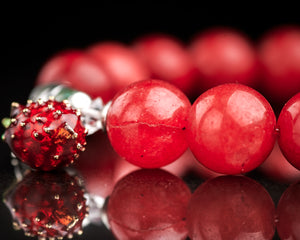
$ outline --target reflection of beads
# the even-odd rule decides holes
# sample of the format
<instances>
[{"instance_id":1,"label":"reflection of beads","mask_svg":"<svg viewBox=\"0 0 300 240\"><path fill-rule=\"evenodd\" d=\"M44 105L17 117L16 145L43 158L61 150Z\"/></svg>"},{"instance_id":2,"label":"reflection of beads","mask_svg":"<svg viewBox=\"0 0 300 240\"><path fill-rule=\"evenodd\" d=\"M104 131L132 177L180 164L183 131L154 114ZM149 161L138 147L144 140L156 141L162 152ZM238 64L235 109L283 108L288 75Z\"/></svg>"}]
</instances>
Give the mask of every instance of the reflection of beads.
<instances>
[{"instance_id":1,"label":"reflection of beads","mask_svg":"<svg viewBox=\"0 0 300 240\"><path fill-rule=\"evenodd\" d=\"M116 185L109 199L107 211L108 218L113 234L119 239L143 239L147 240L156 239L168 239L181 240L186 239L187 234L186 221L186 209L191 196L191 193L186 184L179 178L169 173L159 169L150 170L143 169L131 173L120 180Z\"/></svg>"},{"instance_id":2,"label":"reflection of beads","mask_svg":"<svg viewBox=\"0 0 300 240\"><path fill-rule=\"evenodd\" d=\"M48 173L34 171L25 175L23 180L18 183L5 194L4 202L10 210L14 220L13 225L15 229L23 229L26 236L38 236L39 239L54 238L61 239L65 236L72 238L73 233L82 234L82 223L87 214L88 209L84 195L84 190L80 185L79 178L70 176L64 172Z\"/></svg>"},{"instance_id":3,"label":"reflection of beads","mask_svg":"<svg viewBox=\"0 0 300 240\"><path fill-rule=\"evenodd\" d=\"M275 207L271 197L265 189L259 184L253 180L242 176L222 176L207 181L198 187L193 194L188 207L187 216L187 225L190 239L204 239L208 240L223 239L272 239L275 231Z\"/></svg>"},{"instance_id":4,"label":"reflection of beads","mask_svg":"<svg viewBox=\"0 0 300 240\"><path fill-rule=\"evenodd\" d=\"M299 202L300 196L300 181L291 185L282 195L278 203L277 208L277 229L280 239L300 239L300 234L298 224L300 220L300 200Z\"/></svg>"}]
</instances>

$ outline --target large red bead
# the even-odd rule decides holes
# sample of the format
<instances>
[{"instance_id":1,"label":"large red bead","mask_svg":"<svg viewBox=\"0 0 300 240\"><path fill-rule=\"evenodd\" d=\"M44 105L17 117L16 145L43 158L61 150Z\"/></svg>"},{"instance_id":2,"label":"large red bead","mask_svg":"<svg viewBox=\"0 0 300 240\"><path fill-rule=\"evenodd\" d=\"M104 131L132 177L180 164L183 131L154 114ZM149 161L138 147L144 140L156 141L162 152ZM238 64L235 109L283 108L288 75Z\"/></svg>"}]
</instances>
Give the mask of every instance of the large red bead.
<instances>
[{"instance_id":1,"label":"large red bead","mask_svg":"<svg viewBox=\"0 0 300 240\"><path fill-rule=\"evenodd\" d=\"M193 194L188 207L187 216L187 225L189 233L189 237L194 240L217 240L215 239L230 240L237 239L244 240L248 239L271 240L275 232L275 207L272 199L266 190L259 184L252 179L241 176L222 176L210 180L199 186Z\"/></svg>"},{"instance_id":2,"label":"large red bead","mask_svg":"<svg viewBox=\"0 0 300 240\"><path fill-rule=\"evenodd\" d=\"M187 206L191 196L191 192L185 183L179 178L165 171L158 169L142 169L134 172L126 176L117 183L112 194L109 199L107 213L112 232L118 239L127 240L138 240L142 239L147 240L169 239L176 240L183 240L187 238L186 217Z\"/></svg>"},{"instance_id":3,"label":"large red bead","mask_svg":"<svg viewBox=\"0 0 300 240\"><path fill-rule=\"evenodd\" d=\"M275 131L276 119L272 108L263 96L253 89L241 84L224 84L211 89L202 94L194 103L189 114L187 134L187 138L190 148L200 163L212 170L220 173L231 174L238 174L248 172L259 166L267 157L273 148L276 136Z\"/></svg>"},{"instance_id":4,"label":"large red bead","mask_svg":"<svg viewBox=\"0 0 300 240\"><path fill-rule=\"evenodd\" d=\"M300 182L297 182L289 187L282 195L278 203L276 213L277 211L277 220L278 220L276 225L278 234L281 240L296 240L300 239L300 230L299 226L300 218Z\"/></svg>"},{"instance_id":5,"label":"large red bead","mask_svg":"<svg viewBox=\"0 0 300 240\"><path fill-rule=\"evenodd\" d=\"M173 84L179 88L190 97L197 92L196 81L198 77L198 73L191 57L181 42L175 38L167 35L159 34L153 34L151 35L145 36L139 39L134 43L133 48L138 54L148 67L151 73L151 76L158 79L165 80Z\"/></svg>"},{"instance_id":6,"label":"large red bead","mask_svg":"<svg viewBox=\"0 0 300 240\"><path fill-rule=\"evenodd\" d=\"M247 39L247 38L240 33L230 29L212 29L202 33L195 37L191 43L190 49L191 53L200 75L201 84L204 89L208 89L224 83L241 83L253 87L257 85L258 67L258 61L255 49Z\"/></svg>"},{"instance_id":7,"label":"large red bead","mask_svg":"<svg viewBox=\"0 0 300 240\"><path fill-rule=\"evenodd\" d=\"M261 82L263 86L263 94L274 103L279 104L279 107L283 106L286 101L298 92L300 91L300 28L295 26L291 27L281 27L267 33L261 40L259 48L259 53L261 65L262 80Z\"/></svg>"},{"instance_id":8,"label":"large red bead","mask_svg":"<svg viewBox=\"0 0 300 240\"><path fill-rule=\"evenodd\" d=\"M33 168L47 171L66 166L73 162L77 158L79 153L83 150L86 143L85 138L86 134L85 129L82 125L80 119L75 110L73 109L65 103L52 100L49 100L45 102L36 102L28 103L26 107L21 105L12 111L12 116L13 120L5 133L5 140L8 144L15 155L26 164Z\"/></svg>"},{"instance_id":9,"label":"large red bead","mask_svg":"<svg viewBox=\"0 0 300 240\"><path fill-rule=\"evenodd\" d=\"M278 127L280 132L278 140L279 145L284 155L290 163L298 169L300 169L300 92L293 97L289 100L283 108L278 119Z\"/></svg>"},{"instance_id":10,"label":"large red bead","mask_svg":"<svg viewBox=\"0 0 300 240\"><path fill-rule=\"evenodd\" d=\"M17 229L24 229L26 236L37 236L40 238L61 238L65 236L72 236L73 233L81 233L82 223L87 213L86 200L84 197L84 190L80 185L76 178L70 176L64 172L54 172L48 173L36 171L32 171L26 175L22 181L13 186L6 192L4 200L5 203L11 212L13 219L13 226Z\"/></svg>"},{"instance_id":11,"label":"large red bead","mask_svg":"<svg viewBox=\"0 0 300 240\"><path fill-rule=\"evenodd\" d=\"M185 131L187 123L187 118L190 107L190 103L186 96L178 89L166 82L157 80L147 80L135 83L117 94L112 103L107 116L107 131L112 145L116 152L130 162L138 166L146 168L155 168L163 166L176 160L187 148L187 143L185 137Z\"/></svg>"}]
</instances>

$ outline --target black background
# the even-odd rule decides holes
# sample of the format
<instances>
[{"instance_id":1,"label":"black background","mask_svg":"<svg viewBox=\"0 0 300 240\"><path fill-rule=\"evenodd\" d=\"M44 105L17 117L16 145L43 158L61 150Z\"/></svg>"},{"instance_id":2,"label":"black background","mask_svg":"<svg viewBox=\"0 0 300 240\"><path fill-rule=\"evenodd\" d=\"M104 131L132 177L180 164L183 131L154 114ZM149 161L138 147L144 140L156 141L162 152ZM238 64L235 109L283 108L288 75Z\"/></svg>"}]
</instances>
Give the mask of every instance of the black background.
<instances>
[{"instance_id":1,"label":"black background","mask_svg":"<svg viewBox=\"0 0 300 240\"><path fill-rule=\"evenodd\" d=\"M88 6L78 6L74 9L73 2L68 8L48 3L42 6L20 6L16 2L14 6L2 7L0 11L0 31L1 45L0 56L1 60L0 81L1 85L0 104L0 118L8 116L11 102L16 101L25 103L28 95L33 87L37 74L45 62L56 53L64 49L73 48L83 49L91 44L101 41L112 40L130 44L136 38L150 32L161 32L171 34L188 44L194 35L210 27L219 26L232 27L246 34L254 43L258 42L262 35L267 31L280 25L289 24L300 24L300 16L295 6L287 4L281 5L272 4L264 7L260 4L254 3L244 3L240 6L222 6L217 3L210 7L204 6L201 2L192 4L187 2L177 3L171 1L158 4L151 4L147 2L129 2L122 4L107 4L103 1L98 7L92 5ZM13 170L10 165L9 150L5 143L0 143L1 154L0 161L0 194L7 187L13 179ZM1 203L0 212L0 231L9 235L4 239L27 239L22 232L16 232L12 230L10 216L8 211ZM99 227L85 233L81 239L96 239L107 232ZM273 185L274 197L280 195L281 187ZM107 236L101 239L109 239ZM1 127L1 132L5 131Z\"/></svg>"}]
</instances>

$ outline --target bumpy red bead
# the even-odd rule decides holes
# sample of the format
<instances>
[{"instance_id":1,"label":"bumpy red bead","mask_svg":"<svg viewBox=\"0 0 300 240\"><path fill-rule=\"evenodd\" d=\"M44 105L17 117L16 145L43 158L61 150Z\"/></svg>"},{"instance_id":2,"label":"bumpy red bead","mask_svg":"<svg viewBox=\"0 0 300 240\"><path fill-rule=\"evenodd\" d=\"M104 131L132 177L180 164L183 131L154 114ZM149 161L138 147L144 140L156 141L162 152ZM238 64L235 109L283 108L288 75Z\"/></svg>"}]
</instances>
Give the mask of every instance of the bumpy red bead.
<instances>
[{"instance_id":1,"label":"bumpy red bead","mask_svg":"<svg viewBox=\"0 0 300 240\"><path fill-rule=\"evenodd\" d=\"M266 190L259 184L252 179L241 176L222 176L210 180L199 186L193 194L188 207L187 216L187 225L189 233L189 237L193 240L217 240L215 239L230 240L237 239L244 240L248 239L271 240L275 232L275 207L272 199Z\"/></svg>"},{"instance_id":2,"label":"bumpy red bead","mask_svg":"<svg viewBox=\"0 0 300 240\"><path fill-rule=\"evenodd\" d=\"M185 137L185 131L187 123L187 117L190 107L190 103L186 96L178 89L166 82L157 80L148 80L135 83L118 93L114 99L108 112L107 119L107 129L110 140L115 151L130 162L138 166L146 168L155 168L163 166L176 160L187 148L187 143Z\"/></svg>"},{"instance_id":3,"label":"bumpy red bead","mask_svg":"<svg viewBox=\"0 0 300 240\"><path fill-rule=\"evenodd\" d=\"M14 103L11 115L12 118L11 123L5 133L5 139L12 151L19 159L33 168L47 171L66 166L73 162L78 156L80 152L84 150L86 132L81 123L79 114L66 103L49 100L45 102L41 101L34 102L30 102L25 106L19 105Z\"/></svg>"},{"instance_id":4,"label":"bumpy red bead","mask_svg":"<svg viewBox=\"0 0 300 240\"><path fill-rule=\"evenodd\" d=\"M84 195L83 189L75 178L70 176L64 172L47 173L34 171L26 175L22 181L10 188L10 189L5 195L4 202L10 210L13 218L13 226L17 229L23 229L27 236L37 236L42 239L51 238L61 238L65 236L71 237L73 233L81 233L82 223L87 213L86 200L83 195Z\"/></svg>"},{"instance_id":5,"label":"bumpy red bead","mask_svg":"<svg viewBox=\"0 0 300 240\"><path fill-rule=\"evenodd\" d=\"M112 194L109 199L107 213L109 221L112 231L117 238L124 240L138 240L142 239L147 240L170 239L175 240L183 240L187 238L186 217L187 206L191 196L191 192L185 183L179 178L165 171L158 169L142 169L134 172L126 176L117 183Z\"/></svg>"},{"instance_id":6,"label":"bumpy red bead","mask_svg":"<svg viewBox=\"0 0 300 240\"><path fill-rule=\"evenodd\" d=\"M284 155L290 163L298 169L300 169L300 92L293 97L289 100L283 108L278 119L278 127L280 132L278 140L279 145Z\"/></svg>"},{"instance_id":7,"label":"bumpy red bead","mask_svg":"<svg viewBox=\"0 0 300 240\"><path fill-rule=\"evenodd\" d=\"M188 121L187 138L190 148L200 163L212 170L220 173L231 174L238 174L248 172L259 166L267 157L273 148L276 136L275 131L276 119L272 108L263 96L253 89L241 84L224 84L211 89L202 94L195 102L192 107L190 112Z\"/></svg>"},{"instance_id":8,"label":"bumpy red bead","mask_svg":"<svg viewBox=\"0 0 300 240\"><path fill-rule=\"evenodd\" d=\"M282 195L278 203L276 213L277 211L277 231L280 239L285 240L295 240L300 239L299 223L300 221L300 181L290 186Z\"/></svg>"}]
</instances>

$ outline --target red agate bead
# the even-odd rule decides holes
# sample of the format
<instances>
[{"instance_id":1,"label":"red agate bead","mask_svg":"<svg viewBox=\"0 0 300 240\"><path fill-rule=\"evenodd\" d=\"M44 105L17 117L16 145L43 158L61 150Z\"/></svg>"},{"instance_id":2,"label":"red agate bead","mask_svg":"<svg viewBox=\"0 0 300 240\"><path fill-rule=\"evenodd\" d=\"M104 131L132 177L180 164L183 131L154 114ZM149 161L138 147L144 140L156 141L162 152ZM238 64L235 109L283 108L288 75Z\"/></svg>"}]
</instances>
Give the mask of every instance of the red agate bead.
<instances>
[{"instance_id":1,"label":"red agate bead","mask_svg":"<svg viewBox=\"0 0 300 240\"><path fill-rule=\"evenodd\" d=\"M5 140L8 144L15 156L32 168L47 171L52 170L59 167L63 167L73 163L74 159L78 158L80 152L84 150L86 132L85 128L81 124L79 112L70 107L67 102L58 102L54 100L30 102L25 106L20 105L16 103L12 104L11 122L4 135Z\"/></svg>"},{"instance_id":2,"label":"red agate bead","mask_svg":"<svg viewBox=\"0 0 300 240\"><path fill-rule=\"evenodd\" d=\"M191 193L187 185L179 178L165 171L158 169L144 169L133 172L121 179L116 185L109 199L107 211L108 219L113 233L118 239L127 240L138 240L142 239L147 240L170 239L175 240L183 240L187 238L186 212Z\"/></svg>"},{"instance_id":3,"label":"red agate bead","mask_svg":"<svg viewBox=\"0 0 300 240\"><path fill-rule=\"evenodd\" d=\"M73 177L64 172L48 172L32 171L25 176L22 181L13 186L5 193L4 200L12 215L13 219L13 226L16 230L23 229L26 236L36 236L40 239L61 239L67 235L70 239L74 233L82 234L82 223L88 212L84 195L84 190L79 182Z\"/></svg>"},{"instance_id":4,"label":"red agate bead","mask_svg":"<svg viewBox=\"0 0 300 240\"><path fill-rule=\"evenodd\" d=\"M270 105L264 97L252 88L239 84L223 84L207 91L200 96L194 103L191 109L188 120L187 139L191 150L199 162L210 169L219 173L232 174L238 174L247 172L252 170L259 166L267 157L273 148L276 136L275 131L276 119L273 111Z\"/></svg>"},{"instance_id":5,"label":"red agate bead","mask_svg":"<svg viewBox=\"0 0 300 240\"><path fill-rule=\"evenodd\" d=\"M277 124L280 132L278 140L279 146L287 160L295 167L300 170L300 92L293 97L289 100L283 108L279 116Z\"/></svg>"},{"instance_id":6,"label":"red agate bead","mask_svg":"<svg viewBox=\"0 0 300 240\"><path fill-rule=\"evenodd\" d=\"M241 176L222 176L210 180L199 186L193 194L189 203L187 214L187 225L189 233L189 237L194 240L217 240L215 239L230 240L237 239L244 240L248 239L271 240L275 232L275 206L271 197L263 187L252 179Z\"/></svg>"},{"instance_id":7,"label":"red agate bead","mask_svg":"<svg viewBox=\"0 0 300 240\"><path fill-rule=\"evenodd\" d=\"M190 103L186 96L178 89L174 86L166 82L157 80L146 80L144 81L136 82L117 94L113 100L107 115L107 131L112 145L116 152L130 162L138 166L146 168L155 168L163 166L176 160L187 148L187 143L185 137L185 131L187 123L187 117L190 107Z\"/></svg>"}]
</instances>

